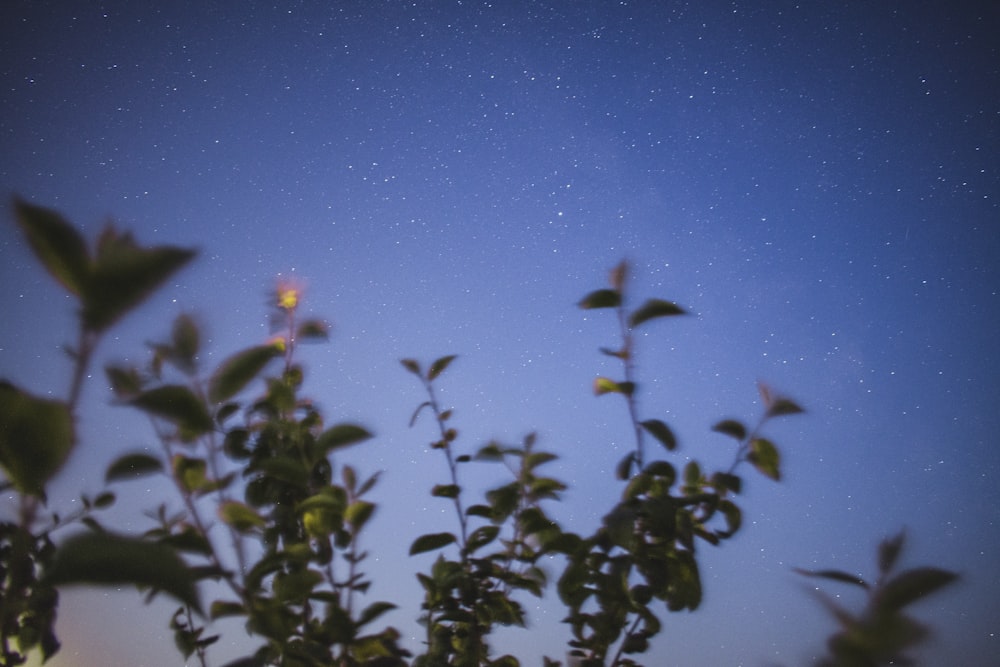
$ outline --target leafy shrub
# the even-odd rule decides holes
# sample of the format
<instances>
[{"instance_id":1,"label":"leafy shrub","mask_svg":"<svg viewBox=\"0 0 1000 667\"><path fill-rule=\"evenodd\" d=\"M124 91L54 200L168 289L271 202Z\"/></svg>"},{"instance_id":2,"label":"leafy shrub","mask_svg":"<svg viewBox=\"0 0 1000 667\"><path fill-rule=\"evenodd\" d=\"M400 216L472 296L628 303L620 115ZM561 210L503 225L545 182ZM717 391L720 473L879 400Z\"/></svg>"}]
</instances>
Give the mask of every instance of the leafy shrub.
<instances>
[{"instance_id":1,"label":"leafy shrub","mask_svg":"<svg viewBox=\"0 0 1000 667\"><path fill-rule=\"evenodd\" d=\"M297 319L301 293L295 284L278 284L271 305L278 331L272 341L234 353L213 369L201 368L201 334L192 317L179 316L166 340L152 345L149 362L140 367L109 364L105 371L118 401L147 415L160 442L160 455L128 451L107 466L108 485L145 475L166 474L185 510L172 514L164 503L152 512L156 523L140 536L118 535L101 526L96 513L114 502L115 494L106 489L67 516L46 510L45 488L77 444L74 421L80 390L98 344L110 328L195 255L191 250L166 246L146 248L108 226L93 248L56 212L16 200L16 220L41 264L78 301L79 327L67 400L44 399L6 382L0 385L0 466L19 503L16 520L0 522L0 665L22 665L29 650L40 650L44 661L60 649L54 630L59 587L72 584L134 584L149 595L168 594L180 604L169 620L181 656L208 665L208 649L220 636L205 634L216 618L240 617L259 647L227 667L347 665L436 667L513 666L519 662L511 655L495 656L488 639L497 626L527 626L522 595L541 596L551 582L539 559L552 556L563 566L554 586L567 610L570 659L580 666L635 665L662 627L663 613L697 609L703 599L698 547L719 545L742 529L741 472L744 462L775 482L781 479L781 452L763 433L769 421L803 411L795 402L760 384L763 412L751 426L728 418L712 428L733 439L733 459L727 468L709 472L693 459L680 470L667 460L678 441L664 420L640 417L634 333L656 320L684 315L679 305L654 297L631 309L626 262L612 269L608 286L586 294L579 306L613 312L619 340L599 352L621 362L619 378L596 377L593 393L621 397L631 423L635 447L615 467L622 494L590 534L564 531L545 510L567 486L548 472L557 456L539 449L533 433L516 446L492 442L473 450L461 449L455 414L439 403L434 388L457 357L444 356L425 366L411 358L401 364L420 381L426 398L414 410L411 427L426 413L435 422L431 448L442 453L447 476L429 490L455 507L455 529L421 535L410 545L410 554L437 552L429 571L416 573L424 592L421 617L427 635L418 656L399 645L399 632L377 622L395 603L365 600L370 585L360 538L378 508L367 496L378 480L339 460L342 451L372 437L364 427L346 422L328 424L319 406L302 394L305 372L294 357L298 344L327 338L325 322ZM897 659L923 636L922 628L902 615L902 608L952 581L954 574L930 568L887 577L902 546L901 536L880 550L881 577L874 586L837 571L807 573L870 589L870 608L857 618L830 604L845 630L830 640L831 665L867 665ZM463 466L476 462L505 466L510 480L475 498L462 482ZM56 543L54 533L74 524L83 529ZM221 594L206 605L201 596L207 589ZM262 394L248 399L251 388L263 385ZM562 664L545 656L544 665Z\"/></svg>"}]
</instances>

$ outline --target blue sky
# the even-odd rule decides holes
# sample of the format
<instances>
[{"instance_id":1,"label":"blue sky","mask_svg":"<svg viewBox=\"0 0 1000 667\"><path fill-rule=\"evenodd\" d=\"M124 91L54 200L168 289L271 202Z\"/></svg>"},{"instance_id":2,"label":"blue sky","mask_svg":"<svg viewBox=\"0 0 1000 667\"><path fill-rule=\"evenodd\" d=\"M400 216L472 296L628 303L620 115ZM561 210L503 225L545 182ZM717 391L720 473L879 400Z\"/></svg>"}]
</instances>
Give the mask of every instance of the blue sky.
<instances>
[{"instance_id":1,"label":"blue sky","mask_svg":"<svg viewBox=\"0 0 1000 667\"><path fill-rule=\"evenodd\" d=\"M334 323L330 343L302 349L310 390L330 419L364 422L378 437L345 456L362 471L384 470L369 542L375 597L403 600L388 620L418 642L419 587L413 574L429 562L405 554L414 536L453 528L450 507L427 492L447 475L445 464L429 449L430 423L406 428L421 389L397 359L461 355L440 383L469 452L493 437L512 442L537 429L540 446L561 456L557 475L572 486L553 513L580 531L597 521L619 491L612 468L630 446L624 405L589 392L593 376L613 372L596 347L615 343L610 315L574 306L624 256L636 266L635 296L674 299L695 315L650 324L638 341L642 412L669 422L682 440L678 460L729 462L728 441L708 428L723 416L752 420L760 410L755 385L759 379L796 398L809 413L773 426L786 459L780 485L748 473L744 532L721 549L703 549L704 608L669 618L649 657L652 664L809 664L832 626L791 567L831 567L871 574L876 543L905 526L910 536L909 564L932 563L962 572L962 583L919 607L939 633L922 654L927 664L979 664L1000 651L1000 495L992 478L1000 471L999 356L1000 221L998 11L992 3L740 2L248 2L224 7L187 1L160 5L14 1L0 11L0 189L58 209L93 236L111 216L143 242L197 246L200 258L104 342L99 361L143 360L145 342L164 338L176 313L193 312L209 332L206 365L268 337L266 295L280 274L305 282L305 309ZM72 307L8 224L0 235L0 375L42 393L65 395L70 365L57 352L72 332ZM65 650L49 664L175 665L166 604L146 609L132 592L68 592L59 619ZM83 397L81 445L53 491L54 506L99 489L104 467L117 453L154 443L140 416L115 407L97 371ZM532 612L533 630L502 636L530 665L544 652L558 657L568 634L553 593ZM112 513L116 528L138 531L149 526L139 509L171 500L166 484L135 482ZM227 634L212 664L241 655L257 645L237 628ZM487 468L472 475L485 485L499 474ZM142 634L142 645L105 639Z\"/></svg>"}]
</instances>

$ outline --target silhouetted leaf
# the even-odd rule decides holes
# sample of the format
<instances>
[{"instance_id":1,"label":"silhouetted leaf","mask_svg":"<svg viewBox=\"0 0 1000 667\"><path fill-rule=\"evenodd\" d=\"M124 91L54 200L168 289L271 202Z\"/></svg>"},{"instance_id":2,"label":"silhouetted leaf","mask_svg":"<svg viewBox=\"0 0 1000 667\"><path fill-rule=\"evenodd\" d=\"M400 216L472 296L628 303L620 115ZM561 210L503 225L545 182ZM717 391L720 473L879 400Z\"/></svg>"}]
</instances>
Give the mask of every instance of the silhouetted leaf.
<instances>
[{"instance_id":1,"label":"silhouetted leaf","mask_svg":"<svg viewBox=\"0 0 1000 667\"><path fill-rule=\"evenodd\" d=\"M869 585L863 578L838 570L821 570L815 571L796 568L792 569L797 573L804 576L818 578L822 578L858 586L866 590L869 590Z\"/></svg>"},{"instance_id":2,"label":"silhouetted leaf","mask_svg":"<svg viewBox=\"0 0 1000 667\"><path fill-rule=\"evenodd\" d=\"M142 390L143 380L137 369L130 367L123 367L110 365L105 367L105 373L108 380L115 395L120 399L127 399L133 397Z\"/></svg>"},{"instance_id":3,"label":"silhouetted leaf","mask_svg":"<svg viewBox=\"0 0 1000 667\"><path fill-rule=\"evenodd\" d=\"M629 357L627 350L624 349L620 350L613 350L609 348L605 347L598 347L599 351L603 354L609 356L625 360Z\"/></svg>"},{"instance_id":4,"label":"silhouetted leaf","mask_svg":"<svg viewBox=\"0 0 1000 667\"><path fill-rule=\"evenodd\" d=\"M451 363L458 355L447 355L449 356L441 357L433 362L428 372L427 377L428 380L432 381L438 377Z\"/></svg>"},{"instance_id":5,"label":"silhouetted leaf","mask_svg":"<svg viewBox=\"0 0 1000 667\"><path fill-rule=\"evenodd\" d=\"M155 416L166 419L193 436L213 430L214 423L202 401L187 387L180 385L165 385L144 392L128 401L129 404Z\"/></svg>"},{"instance_id":6,"label":"silhouetted leaf","mask_svg":"<svg viewBox=\"0 0 1000 667\"><path fill-rule=\"evenodd\" d=\"M412 544L409 551L410 556L425 552L435 550L450 544L454 543L458 540L453 534L442 532L422 535L415 540Z\"/></svg>"},{"instance_id":7,"label":"silhouetted leaf","mask_svg":"<svg viewBox=\"0 0 1000 667\"><path fill-rule=\"evenodd\" d=\"M712 428L713 431L728 435L740 441L746 438L747 432L743 424L736 420L728 419L716 423Z\"/></svg>"},{"instance_id":8,"label":"silhouetted leaf","mask_svg":"<svg viewBox=\"0 0 1000 667\"><path fill-rule=\"evenodd\" d=\"M719 510L724 515L727 525L727 531L718 531L720 535L727 537L736 533L742 525L742 513L739 507L729 500L722 500L719 504Z\"/></svg>"},{"instance_id":9,"label":"silhouetted leaf","mask_svg":"<svg viewBox=\"0 0 1000 667\"><path fill-rule=\"evenodd\" d=\"M422 373L420 365L417 361L412 359L407 358L400 360L401 364L410 372L422 378Z\"/></svg>"},{"instance_id":10,"label":"silhouetted leaf","mask_svg":"<svg viewBox=\"0 0 1000 667\"><path fill-rule=\"evenodd\" d=\"M643 427L652 435L669 451L674 451L677 446L676 438L670 428L662 421L655 419L651 419L640 422Z\"/></svg>"},{"instance_id":11,"label":"silhouetted leaf","mask_svg":"<svg viewBox=\"0 0 1000 667\"><path fill-rule=\"evenodd\" d=\"M200 612L200 606L193 574L171 548L165 545L106 533L87 532L68 539L57 550L52 564L45 576L47 583L54 585L87 584L132 584L164 591Z\"/></svg>"},{"instance_id":12,"label":"silhouetted leaf","mask_svg":"<svg viewBox=\"0 0 1000 667\"><path fill-rule=\"evenodd\" d=\"M905 571L894 578L884 585L878 600L879 606L885 609L898 610L952 583L957 577L956 573L933 567L922 567Z\"/></svg>"},{"instance_id":13,"label":"silhouetted leaf","mask_svg":"<svg viewBox=\"0 0 1000 667\"><path fill-rule=\"evenodd\" d=\"M361 627L376 619L385 613L394 609L398 606L388 602L375 602L368 606L359 614L357 626Z\"/></svg>"},{"instance_id":14,"label":"silhouetted leaf","mask_svg":"<svg viewBox=\"0 0 1000 667\"><path fill-rule=\"evenodd\" d=\"M581 300L578 304L579 308L590 309L616 307L621 304L621 294L617 291L609 289L601 289L590 293Z\"/></svg>"},{"instance_id":15,"label":"silhouetted leaf","mask_svg":"<svg viewBox=\"0 0 1000 667\"><path fill-rule=\"evenodd\" d=\"M753 464L761 473L776 481L780 481L780 456L778 450L769 440L762 438L755 438L751 443L750 450L747 456L747 460Z\"/></svg>"},{"instance_id":16,"label":"silhouetted leaf","mask_svg":"<svg viewBox=\"0 0 1000 667\"><path fill-rule=\"evenodd\" d=\"M419 415L422 410L431 406L430 401L425 401L418 406L414 411L409 422L409 427L413 427Z\"/></svg>"},{"instance_id":17,"label":"silhouetted leaf","mask_svg":"<svg viewBox=\"0 0 1000 667\"><path fill-rule=\"evenodd\" d=\"M884 575L888 573L894 567L902 548L905 538L905 533L900 532L897 536L885 540L880 544L878 552L878 559L879 571Z\"/></svg>"},{"instance_id":18,"label":"silhouetted leaf","mask_svg":"<svg viewBox=\"0 0 1000 667\"><path fill-rule=\"evenodd\" d=\"M210 401L215 404L221 403L231 398L240 391L261 372L270 361L282 353L276 345L262 345L249 348L233 355L224 361L216 370L209 381L208 396Z\"/></svg>"},{"instance_id":19,"label":"silhouetted leaf","mask_svg":"<svg viewBox=\"0 0 1000 667\"><path fill-rule=\"evenodd\" d=\"M340 448L358 443L371 438L372 434L364 428L356 424L344 423L332 427L323 432L318 438L317 443L321 451L328 453Z\"/></svg>"},{"instance_id":20,"label":"silhouetted leaf","mask_svg":"<svg viewBox=\"0 0 1000 667\"><path fill-rule=\"evenodd\" d=\"M194 318L187 314L180 314L174 321L172 329L172 350L171 361L180 369L189 375L193 375L197 370L197 363L196 359L200 346L200 332Z\"/></svg>"},{"instance_id":21,"label":"silhouetted leaf","mask_svg":"<svg viewBox=\"0 0 1000 667\"><path fill-rule=\"evenodd\" d=\"M105 477L105 483L117 480L129 480L153 473L163 471L163 465L159 458L139 452L122 455L108 466Z\"/></svg>"},{"instance_id":22,"label":"silhouetted leaf","mask_svg":"<svg viewBox=\"0 0 1000 667\"><path fill-rule=\"evenodd\" d=\"M623 481L629 479L631 475L631 469L636 460L636 454L634 451L627 454L620 460L615 469L615 477L618 479Z\"/></svg>"},{"instance_id":23,"label":"silhouetted leaf","mask_svg":"<svg viewBox=\"0 0 1000 667\"><path fill-rule=\"evenodd\" d=\"M301 341L324 341L328 339L329 335L329 326L326 322L316 319L311 319L303 322L299 325L296 335L296 340Z\"/></svg>"},{"instance_id":24,"label":"silhouetted leaf","mask_svg":"<svg viewBox=\"0 0 1000 667\"><path fill-rule=\"evenodd\" d=\"M14 200L16 220L25 235L30 247L47 271L61 284L74 295L81 296L86 290L89 274L89 259L85 239L60 214L53 210L33 205L18 199Z\"/></svg>"},{"instance_id":25,"label":"silhouetted leaf","mask_svg":"<svg viewBox=\"0 0 1000 667\"><path fill-rule=\"evenodd\" d=\"M631 314L628 321L629 326L634 328L647 321L655 318L685 314L685 311L674 303L660 299L649 299L638 309Z\"/></svg>"},{"instance_id":26,"label":"silhouetted leaf","mask_svg":"<svg viewBox=\"0 0 1000 667\"><path fill-rule=\"evenodd\" d=\"M103 331L150 295L171 275L194 257L194 251L170 246L142 248L135 243L130 234L118 232L109 225L99 237L90 277L83 298L83 320L86 327L94 331Z\"/></svg>"},{"instance_id":27,"label":"silhouetted leaf","mask_svg":"<svg viewBox=\"0 0 1000 667\"><path fill-rule=\"evenodd\" d=\"M460 486L453 484L446 485L438 484L433 487L431 491L431 495L437 497L450 498L454 498L458 496L460 492Z\"/></svg>"},{"instance_id":28,"label":"silhouetted leaf","mask_svg":"<svg viewBox=\"0 0 1000 667\"><path fill-rule=\"evenodd\" d=\"M802 413L804 409L790 399L784 398L777 398L767 410L767 416L772 417Z\"/></svg>"},{"instance_id":29,"label":"silhouetted leaf","mask_svg":"<svg viewBox=\"0 0 1000 667\"><path fill-rule=\"evenodd\" d=\"M24 493L43 494L45 485L62 467L69 455L75 442L75 432L73 418L68 405L63 402L35 397L6 382L0 382L0 465L17 488Z\"/></svg>"}]
</instances>

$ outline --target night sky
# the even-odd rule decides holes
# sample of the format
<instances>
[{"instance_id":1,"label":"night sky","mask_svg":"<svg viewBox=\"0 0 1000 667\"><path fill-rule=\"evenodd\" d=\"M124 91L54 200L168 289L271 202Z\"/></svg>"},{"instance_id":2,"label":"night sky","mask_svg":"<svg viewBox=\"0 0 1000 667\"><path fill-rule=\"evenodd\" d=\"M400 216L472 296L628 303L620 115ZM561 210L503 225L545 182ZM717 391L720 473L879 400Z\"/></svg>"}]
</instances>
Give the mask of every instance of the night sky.
<instances>
[{"instance_id":1,"label":"night sky","mask_svg":"<svg viewBox=\"0 0 1000 667\"><path fill-rule=\"evenodd\" d=\"M758 379L793 397L808 410L768 430L784 453L784 478L778 485L745 468L744 531L721 548L701 547L705 600L698 612L670 615L645 662L666 665L808 665L834 626L792 567L837 568L873 577L876 543L904 527L910 536L905 565L933 564L961 572L961 583L915 608L938 632L921 655L926 664L990 665L1000 653L1000 349L1000 11L996 2L503 2L168 2L55 2L7 0L0 9L0 191L58 209L92 237L111 217L145 243L197 246L200 257L104 341L81 407L80 445L50 494L53 508L73 507L80 492L98 492L106 463L124 451L157 445L142 416L112 405L102 363L146 360L146 342L165 339L175 314L193 312L208 332L207 366L268 337L266 298L279 275L305 284L304 311L333 322L331 342L302 349L309 392L330 421L363 422L378 437L339 456L366 473L385 470L374 496L381 504L365 539L375 599L403 602L387 619L417 650L420 589L414 575L432 559L405 555L417 534L456 529L452 506L428 492L448 476L429 421L407 428L422 389L397 360L461 355L439 382L442 403L454 407L460 449L470 453L492 438L513 444L537 429L541 448L561 455L551 472L571 485L552 513L575 531L591 529L621 491L612 468L632 446L625 404L590 392L593 377L618 371L596 348L616 344L613 314L576 308L583 294L606 285L608 269L626 256L635 266L634 297L674 299L694 315L648 323L637 342L642 415L667 420L682 442L675 459L729 465L732 442L709 427L726 416L753 422L759 412ZM72 302L34 262L7 209L0 237L0 375L37 393L66 396L71 365L59 349L73 335ZM165 599L147 608L132 590L64 593L58 628L65 648L49 665L179 665L167 623L175 605ZM525 599L533 629L497 635L494 646L538 665L542 654L562 658L569 633L552 589L545 600ZM152 526L140 509L180 501L156 478L124 484L109 523L138 533ZM215 666L250 652L259 644L236 625L212 653ZM472 489L502 480L501 469L468 467ZM851 591L828 586L848 606L861 604ZM14 500L0 497L0 512L9 516Z\"/></svg>"}]
</instances>

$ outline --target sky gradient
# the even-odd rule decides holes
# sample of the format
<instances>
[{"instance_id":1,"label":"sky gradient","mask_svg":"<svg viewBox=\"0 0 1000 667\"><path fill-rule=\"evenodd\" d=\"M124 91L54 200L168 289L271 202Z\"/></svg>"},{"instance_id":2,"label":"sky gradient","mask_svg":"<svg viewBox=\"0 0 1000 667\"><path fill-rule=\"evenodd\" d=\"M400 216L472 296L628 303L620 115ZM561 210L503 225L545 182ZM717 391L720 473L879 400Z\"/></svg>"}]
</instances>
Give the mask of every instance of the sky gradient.
<instances>
[{"instance_id":1,"label":"sky gradient","mask_svg":"<svg viewBox=\"0 0 1000 667\"><path fill-rule=\"evenodd\" d=\"M758 379L793 397L808 410L768 431L784 452L784 480L777 485L745 469L744 531L720 549L701 549L706 600L695 614L672 614L647 657L649 665L809 665L833 626L791 568L837 568L871 576L877 541L907 527L909 565L933 564L961 572L962 582L918 607L938 634L921 654L926 664L988 665L1000 651L1000 350L1000 44L1000 8L993 2L397 2L91 3L9 1L0 8L0 191L60 210L92 237L111 216L144 243L197 246L200 257L103 343L97 361L144 360L147 341L165 339L174 315L191 311L208 332L207 366L268 337L266 298L278 275L305 283L304 309L333 323L331 342L302 349L309 391L329 420L364 422L378 437L343 456L363 472L385 471L374 495L381 504L367 536L374 598L403 601L388 618L417 649L420 588L413 575L431 561L405 555L417 534L455 529L451 506L428 492L448 474L428 423L406 427L422 389L397 360L461 355L440 381L441 401L452 407L467 453L493 438L514 443L537 429L540 447L562 457L554 474L571 485L553 514L578 531L594 525L621 490L611 471L631 445L625 405L590 392L593 376L615 372L596 348L615 344L612 314L574 306L625 256L635 265L634 302L653 295L679 302L694 316L650 323L637 341L642 413L668 422L682 441L678 455L726 466L731 443L708 428L722 417L756 418ZM59 351L73 330L71 303L38 267L11 223L0 230L0 375L39 393L65 396L71 366ZM157 667L180 664L167 626L171 603L146 608L132 591L64 594L58 629L65 647L50 665L130 664ZM120 452L155 444L142 417L115 406L98 365L83 397L80 446L51 493L54 507L100 489L105 465ZM569 633L552 590L544 602L527 601L533 630L501 635L495 646L539 665L541 653L561 658ZM132 482L111 516L123 531L150 527L140 510L172 498L166 483ZM217 666L258 646L236 627L212 655ZM498 470L471 471L476 482L498 481Z\"/></svg>"}]
</instances>

